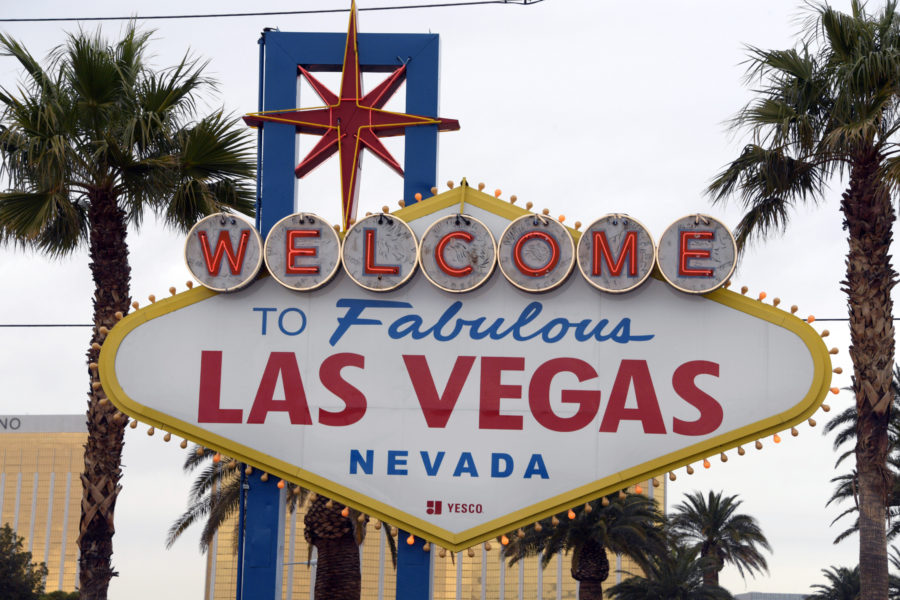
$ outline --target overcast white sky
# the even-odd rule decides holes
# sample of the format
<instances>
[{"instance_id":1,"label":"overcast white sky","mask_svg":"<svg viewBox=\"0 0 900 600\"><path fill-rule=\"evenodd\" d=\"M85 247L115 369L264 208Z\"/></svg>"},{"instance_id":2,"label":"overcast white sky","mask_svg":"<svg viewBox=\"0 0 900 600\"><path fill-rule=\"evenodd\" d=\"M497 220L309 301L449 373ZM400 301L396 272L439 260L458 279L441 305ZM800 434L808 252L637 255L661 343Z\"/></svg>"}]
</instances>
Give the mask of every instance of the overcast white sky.
<instances>
[{"instance_id":1,"label":"overcast white sky","mask_svg":"<svg viewBox=\"0 0 900 600\"><path fill-rule=\"evenodd\" d=\"M688 213L709 212L733 226L741 215L736 207L711 207L703 191L710 179L740 149L741 141L728 135L723 124L750 96L742 83L744 43L771 49L791 46L800 8L798 1L750 0L629 3L591 0L547 0L532 6L501 5L361 13L360 32L440 33L442 54L441 116L459 119L462 131L440 134L439 182L467 177L574 220L588 222L608 212L626 212L641 220L657 238L673 220ZM732 591L808 592L826 566L856 564L856 537L835 547L831 541L840 529L828 526L839 510L826 507L835 456L820 430L827 416L818 412L819 428L800 427L801 435L747 454L688 477L680 469L678 481L669 487L670 507L687 491L714 489L741 496L744 511L757 518L773 547L769 576L744 581L729 567L721 582ZM140 430L128 430L122 493L117 508L114 564L120 575L111 585L111 598L156 599L177 590L180 598L200 598L203 586L202 560L192 533L167 552L162 544L169 524L184 508L189 480L179 474L184 451ZM846 317L846 302L839 288L846 242L837 205L843 182L835 182L834 191L822 206L797 209L788 233L748 253L733 281L800 307L800 315ZM220 81L220 94L209 101L239 115L257 109L257 37L264 26L289 31L345 31L347 14L157 21L143 24L157 30L152 49L159 67L175 63L187 48L210 60L209 71ZM82 412L87 385L84 360L88 329L0 329L0 414ZM9 248L0 250L0 323L88 323L91 319L91 284L85 253L54 262ZM112 16L346 7L350 0L232 2L92 1L75 4L41 1L5 4L2 17ZM145 304L148 294L164 295L171 284L182 290L188 277L181 255L183 239L149 222L140 234L130 237L134 298ZM333 159L301 184L301 206L338 223L337 164ZM370 156L363 177L360 213L397 203L403 182ZM78 25L74 23L0 23L0 27L41 57ZM841 349L834 362L846 371L832 385L849 385L848 333L844 323L828 323L828 344ZM18 69L11 58L0 57L0 85L15 85ZM359 0L360 8L413 3L409 0ZM827 399L837 413L852 402L849 393ZM116 36L122 22L107 22L103 31ZM402 157L401 137L389 147Z\"/></svg>"}]
</instances>

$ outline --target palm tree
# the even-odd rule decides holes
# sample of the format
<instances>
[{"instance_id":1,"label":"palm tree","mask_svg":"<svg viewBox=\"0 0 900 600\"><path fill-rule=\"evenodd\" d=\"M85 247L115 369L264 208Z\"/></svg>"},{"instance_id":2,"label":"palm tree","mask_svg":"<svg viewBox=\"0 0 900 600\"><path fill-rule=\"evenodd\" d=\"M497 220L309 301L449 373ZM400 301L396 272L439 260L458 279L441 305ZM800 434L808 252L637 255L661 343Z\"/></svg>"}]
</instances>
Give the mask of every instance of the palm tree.
<instances>
[{"instance_id":1,"label":"palm tree","mask_svg":"<svg viewBox=\"0 0 900 600\"><path fill-rule=\"evenodd\" d=\"M591 501L585 505L540 521L526 532L508 535L509 543L503 551L512 564L526 556L542 553L544 568L556 553L572 551L571 577L580 582L579 600L600 600L603 596L602 583L609 577L608 551L629 556L642 566L648 565L652 554L664 551L665 541L662 526L663 519L655 502L643 495L628 493L624 498L615 494Z\"/></svg>"},{"instance_id":2,"label":"palm tree","mask_svg":"<svg viewBox=\"0 0 900 600\"><path fill-rule=\"evenodd\" d=\"M652 555L644 574L625 573L631 577L612 587L607 591L607 595L614 600L731 600L732 596L727 590L716 585L707 585L704 580L704 574L706 570L706 559L699 556L699 547L690 548L677 543L671 543L665 553Z\"/></svg>"},{"instance_id":3,"label":"palm tree","mask_svg":"<svg viewBox=\"0 0 900 600\"><path fill-rule=\"evenodd\" d=\"M241 482L241 474L249 466L232 458L220 455L213 450L196 445L189 449L183 465L183 470L188 474L202 467L191 487L186 511L172 523L167 535L166 547L170 548L185 531L200 520L205 519L200 537L200 551L206 553L216 533L227 520L237 514L240 500ZM286 481L286 508L290 512L300 509L304 504L309 494L306 489ZM235 542L240 534L235 521Z\"/></svg>"},{"instance_id":4,"label":"palm tree","mask_svg":"<svg viewBox=\"0 0 900 600\"><path fill-rule=\"evenodd\" d=\"M760 549L771 551L768 541L753 517L736 512L742 503L736 496L723 496L723 492L715 493L711 490L706 498L699 490L686 495L686 500L675 507L669 522L673 534L700 551L701 556L708 560L703 578L707 585L718 585L718 575L727 563L734 565L741 575L768 572L767 562Z\"/></svg>"},{"instance_id":5,"label":"palm tree","mask_svg":"<svg viewBox=\"0 0 900 600\"><path fill-rule=\"evenodd\" d=\"M359 546L365 538L368 518L357 511L315 494L293 483L286 482L286 510L292 513L306 506L307 512L304 518L304 537L311 546L316 546L318 553L315 588L317 597L341 600L359 600L361 593ZM241 475L248 468L246 464L197 445L189 449L183 465L184 472L191 473L200 469L192 485L186 511L172 523L165 544L169 549L185 531L204 519L200 540L200 552L207 552L216 532L239 510ZM396 566L396 544L392 536L387 536L389 550ZM238 528L239 520L234 520L236 542L241 534Z\"/></svg>"},{"instance_id":6,"label":"palm tree","mask_svg":"<svg viewBox=\"0 0 900 600\"><path fill-rule=\"evenodd\" d=\"M0 194L0 241L60 257L87 245L94 288L92 337L87 356L90 363L87 417L88 437L84 457L82 512L78 542L81 597L86 600L105 599L110 578L115 575L111 565L114 510L120 487L123 434L127 420L106 400L100 388L95 366L106 331L116 323L116 313L127 314L130 302L130 270L126 240L128 225L139 226L148 210L160 216L166 224L184 231L201 216L224 210L253 212L253 194L248 182L254 174L254 157L243 130L220 112L198 118L196 103L202 93L214 88L202 74L205 64L186 57L174 67L154 72L144 62L150 34L140 32L131 23L119 42L109 43L98 32L70 34L42 66L18 41L0 34L0 52L17 60L26 77L15 91L0 89L0 169L9 181L9 190Z\"/></svg>"},{"instance_id":7,"label":"palm tree","mask_svg":"<svg viewBox=\"0 0 900 600\"><path fill-rule=\"evenodd\" d=\"M856 453L860 504L860 556L862 591L864 598L886 597L888 585L884 514L892 478L886 463L889 446L887 434L892 397L890 388L894 351L891 290L897 282L889 254L895 217L890 190L900 182L900 158L894 138L900 124L900 23L896 0L888 0L879 15L869 14L860 0L851 1L851 14L840 13L824 4L813 4L798 47L785 50L764 50L751 47L747 80L754 85L756 97L733 120L734 128L748 129L752 139L740 155L717 176L708 189L717 202L737 195L746 212L735 231L742 247L753 237L785 230L792 207L798 203L820 201L833 174L850 176L839 206L849 241L843 288L848 298L853 373L852 384L858 412Z\"/></svg>"},{"instance_id":8,"label":"palm tree","mask_svg":"<svg viewBox=\"0 0 900 600\"><path fill-rule=\"evenodd\" d=\"M313 499L304 518L304 536L311 548L315 546L317 550L318 562L315 585L315 597L337 600L361 600L361 578L359 552L359 546L364 540L368 517L320 495ZM396 564L396 548L393 543L393 537L389 535L392 556Z\"/></svg>"},{"instance_id":9,"label":"palm tree","mask_svg":"<svg viewBox=\"0 0 900 600\"><path fill-rule=\"evenodd\" d=\"M811 586L816 592L806 597L807 600L858 600L862 597L860 593L860 571L858 566L851 568L833 566L822 571L827 580L827 584L815 584Z\"/></svg>"}]
</instances>

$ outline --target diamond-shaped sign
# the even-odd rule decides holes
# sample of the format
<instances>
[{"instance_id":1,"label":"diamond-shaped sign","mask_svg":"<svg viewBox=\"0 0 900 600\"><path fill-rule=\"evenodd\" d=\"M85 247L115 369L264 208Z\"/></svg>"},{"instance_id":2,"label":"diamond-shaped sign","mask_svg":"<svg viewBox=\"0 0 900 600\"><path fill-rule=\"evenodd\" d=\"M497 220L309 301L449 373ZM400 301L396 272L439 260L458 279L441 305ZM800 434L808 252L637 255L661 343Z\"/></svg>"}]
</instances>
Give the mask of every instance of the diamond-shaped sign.
<instances>
[{"instance_id":1,"label":"diamond-shaped sign","mask_svg":"<svg viewBox=\"0 0 900 600\"><path fill-rule=\"evenodd\" d=\"M100 370L104 391L123 412L317 491L456 551L598 496L784 429L810 416L825 397L830 379L830 357L819 336L805 322L772 306L722 289L703 296L684 294L655 276L627 294L605 294L575 272L553 290L539 295L514 285L496 268L485 283L465 293L446 292L418 271L398 290L373 292L352 281L342 269L330 283L308 292L293 291L267 276L230 295L199 288L158 302L125 318L111 331L101 353ZM438 220L463 211L500 239L508 224L529 212L463 186L389 215L407 222L418 240Z\"/></svg>"}]
</instances>

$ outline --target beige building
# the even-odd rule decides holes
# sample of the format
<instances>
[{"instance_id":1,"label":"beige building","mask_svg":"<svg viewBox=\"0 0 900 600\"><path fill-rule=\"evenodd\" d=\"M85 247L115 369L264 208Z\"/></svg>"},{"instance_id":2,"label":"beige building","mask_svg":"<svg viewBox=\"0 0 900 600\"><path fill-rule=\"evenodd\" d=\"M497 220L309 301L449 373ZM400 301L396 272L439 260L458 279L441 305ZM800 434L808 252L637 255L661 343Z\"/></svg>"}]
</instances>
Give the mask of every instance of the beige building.
<instances>
[{"instance_id":1,"label":"beige building","mask_svg":"<svg viewBox=\"0 0 900 600\"><path fill-rule=\"evenodd\" d=\"M454 554L435 548L430 551L433 570L432 600L515 600L519 599L572 600L577 599L577 586L570 574L570 556L554 557L546 568L541 569L539 557L529 557L510 568L503 565L497 541L472 547L474 557L465 551ZM315 556L309 558L307 545L303 536L303 515L295 513L285 517L284 568L282 579L282 599L287 600L305 600L313 598L313 586L315 571ZM361 549L362 581L362 598L366 600L393 600L395 596L395 572L387 545L385 527L377 531L372 520L368 526L366 539ZM207 580L204 600L233 600L235 596L236 562L235 525L233 520L220 530L211 547L207 562ZM619 571L640 572L628 559L610 555L609 587L624 577ZM658 477L659 486L654 488L649 480L641 485L641 493L648 495L665 507L665 477ZM401 544L406 542L395 537L395 542Z\"/></svg>"},{"instance_id":2,"label":"beige building","mask_svg":"<svg viewBox=\"0 0 900 600\"><path fill-rule=\"evenodd\" d=\"M25 550L32 553L33 561L47 564L48 574L45 588L47 592L58 590L73 591L77 588L77 541L82 490L80 474L83 469L83 449L87 435L84 415L0 415L0 525L9 524L24 540Z\"/></svg>"}]
</instances>

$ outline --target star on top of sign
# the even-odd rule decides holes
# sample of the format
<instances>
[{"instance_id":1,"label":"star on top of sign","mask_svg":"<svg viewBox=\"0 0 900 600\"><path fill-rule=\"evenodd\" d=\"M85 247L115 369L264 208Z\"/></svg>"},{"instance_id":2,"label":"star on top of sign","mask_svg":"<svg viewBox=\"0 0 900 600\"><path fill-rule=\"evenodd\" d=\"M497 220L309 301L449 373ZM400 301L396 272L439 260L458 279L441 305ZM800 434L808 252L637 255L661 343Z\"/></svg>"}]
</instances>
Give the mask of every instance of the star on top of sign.
<instances>
[{"instance_id":1,"label":"star on top of sign","mask_svg":"<svg viewBox=\"0 0 900 600\"><path fill-rule=\"evenodd\" d=\"M254 113L244 116L244 122L253 127L260 127L265 121L294 124L298 133L322 135L321 139L295 169L296 177L302 178L337 152L340 161L342 212L343 228L347 229L356 216L359 178L363 148L369 150L403 177L403 169L378 138L403 135L407 126L437 125L439 131L459 130L458 120L391 112L382 109L406 78L406 64L400 66L385 80L368 93L363 95L357 38L357 9L352 1L339 95L334 94L302 66L298 65L299 72L304 76L327 106L323 107Z\"/></svg>"}]
</instances>

